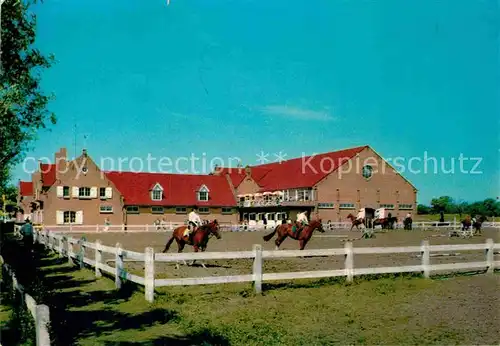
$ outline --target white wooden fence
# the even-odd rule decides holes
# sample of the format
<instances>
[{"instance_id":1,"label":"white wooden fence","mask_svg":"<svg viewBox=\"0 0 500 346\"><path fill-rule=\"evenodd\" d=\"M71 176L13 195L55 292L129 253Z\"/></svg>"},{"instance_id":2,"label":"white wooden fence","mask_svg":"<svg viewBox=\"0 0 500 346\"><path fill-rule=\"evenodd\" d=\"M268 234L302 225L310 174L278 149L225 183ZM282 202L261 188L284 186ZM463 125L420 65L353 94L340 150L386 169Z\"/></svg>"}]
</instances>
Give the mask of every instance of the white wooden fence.
<instances>
[{"instance_id":1,"label":"white wooden fence","mask_svg":"<svg viewBox=\"0 0 500 346\"><path fill-rule=\"evenodd\" d=\"M155 232L163 232L170 231L185 224L181 222L168 222L162 225L75 225L71 224L65 225L52 225L36 226L40 229L44 228L53 231L68 233L80 233L117 232L128 232L135 233L146 232L150 233ZM432 229L436 228L443 229L457 229L461 228L461 223L455 220L446 222L441 224L435 221L413 222L412 229ZM227 224L221 224L221 230L234 232L255 231L270 230L275 228L267 226L267 230L261 226L245 226L237 224ZM332 222L323 224L324 229L332 231L350 229L352 224L351 222ZM500 222L483 222L483 228L496 228L500 229ZM394 225L396 229L403 229L404 225L401 222Z\"/></svg>"},{"instance_id":2,"label":"white wooden fence","mask_svg":"<svg viewBox=\"0 0 500 346\"><path fill-rule=\"evenodd\" d=\"M393 247L358 247L354 248L352 242L346 242L344 248L330 249L290 250L276 250L272 251L262 250L261 245L254 245L252 251L206 252L190 253L154 253L153 248L147 247L144 253L135 252L123 249L118 242L115 247L102 245L99 240L93 243L80 240L45 230L36 232L36 240L48 248L58 252L60 256L68 256L68 261L72 262L76 258L82 268L85 263L95 268L95 277L102 277L101 272L106 272L115 277L115 288L120 288L123 280L129 280L145 287L145 299L151 303L154 299L154 287L186 285L195 285L246 282L253 282L257 293L262 292L262 281L304 279L346 276L348 281L352 281L355 275L413 272L422 272L426 278L430 277L431 271L487 268L488 272L492 273L496 267L500 267L500 261L494 261L494 250L500 249L500 243L494 243L492 239L488 239L482 244L429 245L429 241L423 241L421 246ZM200 260L219 260L221 259L253 259L253 268L252 273L239 275L165 279L155 279L155 262L170 262ZM345 269L314 271L275 273L263 273L263 260L273 258L294 258L304 256L344 256ZM389 254L391 253L421 253L421 264L408 266L365 268L354 268L354 254ZM457 250L486 250L485 261L445 264L430 264L430 252L456 251ZM124 258L145 263L144 277L129 273L124 270ZM103 263L103 253L112 253L115 257L115 268ZM79 255L74 252L73 247L76 243L80 245L81 251Z\"/></svg>"},{"instance_id":3,"label":"white wooden fence","mask_svg":"<svg viewBox=\"0 0 500 346\"><path fill-rule=\"evenodd\" d=\"M49 332L50 316L49 307L43 304L39 304L28 294L24 292L24 287L18 282L15 274L7 263L4 262L2 256L0 256L0 262L5 269L9 276L10 275L12 280L13 290L19 292L23 305L25 303L32 316L35 324L36 336L36 346L50 346L50 336Z\"/></svg>"}]
</instances>

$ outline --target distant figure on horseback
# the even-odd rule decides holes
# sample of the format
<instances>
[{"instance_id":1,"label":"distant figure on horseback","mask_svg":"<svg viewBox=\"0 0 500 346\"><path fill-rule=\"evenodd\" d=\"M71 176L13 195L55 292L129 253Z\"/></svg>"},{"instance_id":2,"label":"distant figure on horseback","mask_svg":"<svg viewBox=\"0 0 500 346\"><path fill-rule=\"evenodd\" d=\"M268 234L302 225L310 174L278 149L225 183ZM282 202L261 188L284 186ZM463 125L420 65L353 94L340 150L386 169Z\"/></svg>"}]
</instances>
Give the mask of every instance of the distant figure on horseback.
<instances>
[{"instance_id":1,"label":"distant figure on horseback","mask_svg":"<svg viewBox=\"0 0 500 346\"><path fill-rule=\"evenodd\" d=\"M411 212L408 212L403 222L404 224L404 229L407 230L412 230L412 216Z\"/></svg>"},{"instance_id":2,"label":"distant figure on horseback","mask_svg":"<svg viewBox=\"0 0 500 346\"><path fill-rule=\"evenodd\" d=\"M462 231L467 230L469 230L472 224L470 215L467 215L465 219L461 221L462 225Z\"/></svg>"},{"instance_id":3,"label":"distant figure on horseback","mask_svg":"<svg viewBox=\"0 0 500 346\"><path fill-rule=\"evenodd\" d=\"M188 230L188 226L181 226L176 228L173 232L171 237L166 244L163 253L167 252L175 239L178 246L178 253L182 252L186 244L193 246L194 251L197 252L201 250L203 252L205 251L209 240L211 235L214 235L217 239L221 239L221 235L219 231L219 224L216 219L211 222L199 226L192 232L190 237L185 237L186 230ZM195 261L193 259L192 265ZM205 267L203 263L201 264Z\"/></svg>"},{"instance_id":4,"label":"distant figure on horseback","mask_svg":"<svg viewBox=\"0 0 500 346\"><path fill-rule=\"evenodd\" d=\"M298 231L293 229L295 225L289 224L287 223L276 226L273 232L263 237L266 242L270 240L278 233L277 239L275 240L276 250L278 250L282 242L288 237L299 241L300 246L300 250L303 250L308 242L312 236L314 230L317 230L324 234L324 231L321 219L314 219Z\"/></svg>"},{"instance_id":5,"label":"distant figure on horseback","mask_svg":"<svg viewBox=\"0 0 500 346\"><path fill-rule=\"evenodd\" d=\"M359 225L364 225L364 214L361 212L359 212L356 218L351 212L347 217L350 221L351 219L352 225L350 231L352 231L352 230L355 225L358 231L359 229Z\"/></svg>"},{"instance_id":6,"label":"distant figure on horseback","mask_svg":"<svg viewBox=\"0 0 500 346\"><path fill-rule=\"evenodd\" d=\"M196 211L198 210L197 206L194 206L192 211L188 214L188 228L186 232L185 233L186 238L187 236L187 240L191 239L191 236L197 228L203 224L203 223L200 217L197 213Z\"/></svg>"},{"instance_id":7,"label":"distant figure on horseback","mask_svg":"<svg viewBox=\"0 0 500 346\"><path fill-rule=\"evenodd\" d=\"M483 215L479 216L476 216L478 217L472 219L472 226L474 229L474 234L476 234L480 235L481 233L482 223L486 221L487 221L487 217L486 217Z\"/></svg>"},{"instance_id":8,"label":"distant figure on horseback","mask_svg":"<svg viewBox=\"0 0 500 346\"><path fill-rule=\"evenodd\" d=\"M297 236L301 233L300 232L303 228L304 227L309 224L307 215L307 211L303 211L303 212L298 214L297 217L296 222L292 229L293 233Z\"/></svg>"}]
</instances>

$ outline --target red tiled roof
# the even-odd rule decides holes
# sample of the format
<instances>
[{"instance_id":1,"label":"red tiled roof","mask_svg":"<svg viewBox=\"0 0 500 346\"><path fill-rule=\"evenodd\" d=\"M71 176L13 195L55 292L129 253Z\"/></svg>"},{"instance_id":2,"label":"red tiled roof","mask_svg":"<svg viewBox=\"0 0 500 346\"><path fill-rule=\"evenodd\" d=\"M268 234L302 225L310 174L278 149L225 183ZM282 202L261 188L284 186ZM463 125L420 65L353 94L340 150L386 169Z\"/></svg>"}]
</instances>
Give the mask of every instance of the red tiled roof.
<instances>
[{"instance_id":1,"label":"red tiled roof","mask_svg":"<svg viewBox=\"0 0 500 346\"><path fill-rule=\"evenodd\" d=\"M20 181L20 187L19 185L20 195L23 196L32 196L33 194L33 183L31 182L24 181Z\"/></svg>"},{"instance_id":2,"label":"red tiled roof","mask_svg":"<svg viewBox=\"0 0 500 346\"><path fill-rule=\"evenodd\" d=\"M362 146L339 151L326 153L300 158L291 159L286 161L266 164L251 167L251 175L254 181L261 187L261 191L271 191L285 189L312 187L315 185L329 174L335 171L343 164L367 147L368 146ZM242 182L245 176L245 170L236 168L222 168L218 170L224 173L229 172L235 188Z\"/></svg>"},{"instance_id":3,"label":"red tiled roof","mask_svg":"<svg viewBox=\"0 0 500 346\"><path fill-rule=\"evenodd\" d=\"M42 178L43 186L52 186L54 183L56 179L56 169L57 169L55 164L40 164L40 171L42 172L41 176Z\"/></svg>"},{"instance_id":4,"label":"red tiled roof","mask_svg":"<svg viewBox=\"0 0 500 346\"><path fill-rule=\"evenodd\" d=\"M123 196L125 200L125 205L152 205L175 206L236 206L236 201L225 176L207 175L194 175L154 173L114 172L106 172L106 176L110 179ZM164 188L164 199L161 201L155 201L151 200L151 190L157 182ZM197 191L202 185L206 186L209 191L209 201L198 201Z\"/></svg>"}]
</instances>

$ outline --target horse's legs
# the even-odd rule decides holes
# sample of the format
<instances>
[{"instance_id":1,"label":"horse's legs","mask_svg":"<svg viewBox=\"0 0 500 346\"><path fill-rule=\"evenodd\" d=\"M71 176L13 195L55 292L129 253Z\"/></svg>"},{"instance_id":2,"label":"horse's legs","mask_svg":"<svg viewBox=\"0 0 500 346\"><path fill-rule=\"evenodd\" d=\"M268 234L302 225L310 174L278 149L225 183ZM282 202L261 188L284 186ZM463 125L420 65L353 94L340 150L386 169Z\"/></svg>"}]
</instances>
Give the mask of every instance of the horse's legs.
<instances>
[{"instance_id":1,"label":"horse's legs","mask_svg":"<svg viewBox=\"0 0 500 346\"><path fill-rule=\"evenodd\" d=\"M282 242L286 239L287 235L278 235L277 239L275 241L275 250L279 250L279 248Z\"/></svg>"},{"instance_id":2,"label":"horse's legs","mask_svg":"<svg viewBox=\"0 0 500 346\"><path fill-rule=\"evenodd\" d=\"M200 261L201 264L204 269L206 269L205 263L202 261ZM202 246L201 251L204 252L205 252L206 248L203 248Z\"/></svg>"},{"instance_id":3,"label":"horse's legs","mask_svg":"<svg viewBox=\"0 0 500 346\"><path fill-rule=\"evenodd\" d=\"M177 240L178 249L178 253L182 253L183 250L185 246L185 242L183 241ZM179 261L177 261L176 268L179 269ZM187 262L184 260L182 260L183 264L186 265L187 265Z\"/></svg>"},{"instance_id":4,"label":"horse's legs","mask_svg":"<svg viewBox=\"0 0 500 346\"><path fill-rule=\"evenodd\" d=\"M304 249L307 244L309 240L309 238L305 238L307 239L301 239L299 242L300 246L300 250L304 250Z\"/></svg>"},{"instance_id":5,"label":"horse's legs","mask_svg":"<svg viewBox=\"0 0 500 346\"><path fill-rule=\"evenodd\" d=\"M193 247L195 253L199 252L199 247L195 245ZM193 266L196 260L194 258L190 265L192 266L192 264Z\"/></svg>"}]
</instances>

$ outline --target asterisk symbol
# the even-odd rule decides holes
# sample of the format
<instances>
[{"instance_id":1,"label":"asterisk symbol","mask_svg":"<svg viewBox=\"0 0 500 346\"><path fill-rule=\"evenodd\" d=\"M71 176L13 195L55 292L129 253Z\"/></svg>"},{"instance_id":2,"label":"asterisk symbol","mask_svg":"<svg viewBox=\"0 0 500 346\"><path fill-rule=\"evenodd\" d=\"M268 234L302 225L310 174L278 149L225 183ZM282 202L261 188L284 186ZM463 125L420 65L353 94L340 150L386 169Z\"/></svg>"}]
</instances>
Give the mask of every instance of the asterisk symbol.
<instances>
[{"instance_id":1,"label":"asterisk symbol","mask_svg":"<svg viewBox=\"0 0 500 346\"><path fill-rule=\"evenodd\" d=\"M276 154L275 152L274 157L275 155L276 159L275 161L280 163L284 161L285 161L285 156L286 158L287 154L282 152L281 150L280 152Z\"/></svg>"},{"instance_id":2,"label":"asterisk symbol","mask_svg":"<svg viewBox=\"0 0 500 346\"><path fill-rule=\"evenodd\" d=\"M257 161L261 164L263 164L269 161L269 159L267 158L269 155L268 153L264 153L262 150L259 154L256 154L257 158Z\"/></svg>"}]
</instances>

